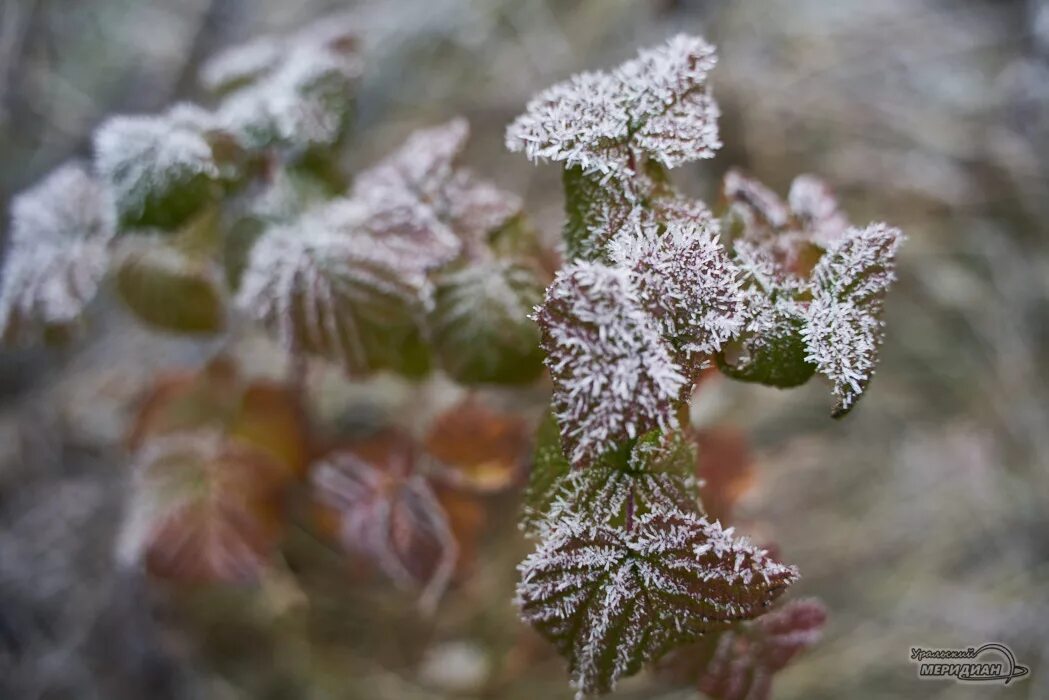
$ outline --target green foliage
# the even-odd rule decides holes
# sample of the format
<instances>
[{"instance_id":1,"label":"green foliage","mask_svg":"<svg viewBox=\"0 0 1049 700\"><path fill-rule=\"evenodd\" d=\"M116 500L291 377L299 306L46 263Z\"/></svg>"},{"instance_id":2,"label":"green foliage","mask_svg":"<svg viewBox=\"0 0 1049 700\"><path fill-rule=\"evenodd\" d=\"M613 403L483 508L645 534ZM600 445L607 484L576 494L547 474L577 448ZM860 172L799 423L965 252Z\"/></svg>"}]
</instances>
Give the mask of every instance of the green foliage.
<instances>
[{"instance_id":1,"label":"green foliage","mask_svg":"<svg viewBox=\"0 0 1049 700\"><path fill-rule=\"evenodd\" d=\"M486 383L517 384L534 381L542 369L542 358L536 326L527 318L533 307L541 301L542 289L531 270L523 266L501 262L471 264L439 276L435 282L434 308L430 316L430 326L434 345L442 366L455 380L467 384Z\"/></svg>"}]
</instances>

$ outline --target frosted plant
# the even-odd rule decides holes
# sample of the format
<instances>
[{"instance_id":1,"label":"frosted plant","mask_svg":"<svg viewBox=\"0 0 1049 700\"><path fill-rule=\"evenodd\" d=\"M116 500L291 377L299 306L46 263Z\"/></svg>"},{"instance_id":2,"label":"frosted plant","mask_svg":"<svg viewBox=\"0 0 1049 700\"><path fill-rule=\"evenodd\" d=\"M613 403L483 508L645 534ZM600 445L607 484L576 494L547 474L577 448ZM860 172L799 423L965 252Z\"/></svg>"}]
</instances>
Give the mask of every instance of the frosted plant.
<instances>
[{"instance_id":1,"label":"frosted plant","mask_svg":"<svg viewBox=\"0 0 1049 700\"><path fill-rule=\"evenodd\" d=\"M811 175L796 178L786 202L759 182L731 169L724 179L725 213L716 220L706 205L675 190L668 170L710 156L719 148L718 110L706 82L715 64L714 49L701 39L681 35L609 72L583 73L539 93L506 131L506 146L535 160L562 163L565 200L564 249L569 262L557 275L534 315L553 384L552 413L540 430L521 526L540 541L536 552L524 562L519 593L522 615L565 654L581 694L609 691L619 677L632 674L671 647L695 639L719 614L693 606L718 606L718 593L708 588L718 577L680 558L648 560L653 551L672 551L684 531L709 533L695 489L695 456L685 419L692 386L713 357L724 375L785 388L805 383L817 370L831 380L838 403L832 415L843 416L870 381L880 340L882 300L891 281L900 232L883 225L852 229L827 186ZM764 610L739 601L769 598L767 571L741 578L732 620L757 617ZM762 558L760 563L782 574L785 587L797 572ZM654 567L674 561L679 580ZM674 521L674 528L652 525Z\"/></svg>"},{"instance_id":2,"label":"frosted plant","mask_svg":"<svg viewBox=\"0 0 1049 700\"><path fill-rule=\"evenodd\" d=\"M11 205L12 222L0 293L0 336L9 341L25 340L36 335L40 329L59 328L72 324L95 294L109 262L109 244L116 231L115 208L110 193L79 166L66 164L55 171L39 184L14 198Z\"/></svg>"},{"instance_id":3,"label":"frosted plant","mask_svg":"<svg viewBox=\"0 0 1049 700\"><path fill-rule=\"evenodd\" d=\"M409 590L421 589L419 603L424 610L432 611L449 584L458 553L457 546L446 517L427 481L416 470L417 457L406 436L380 436L356 450L340 450L323 459L313 470L312 480L319 504L332 510L337 519L337 536L345 548L372 561L398 585Z\"/></svg>"},{"instance_id":4,"label":"frosted plant","mask_svg":"<svg viewBox=\"0 0 1049 700\"><path fill-rule=\"evenodd\" d=\"M545 302L534 315L540 328L542 345L554 385L553 405L571 463L588 464L621 441L637 437L655 428L670 429L677 425L673 408L687 382L674 362L670 345L661 337L657 322L644 310L630 271L591 263L577 263L563 269L548 290Z\"/></svg>"},{"instance_id":5,"label":"frosted plant","mask_svg":"<svg viewBox=\"0 0 1049 700\"><path fill-rule=\"evenodd\" d=\"M171 227L181 224L199 207L199 200L206 197L211 188L211 182L220 178L220 168L208 136L209 116L192 106L176 107L164 115L119 116L109 119L100 126L94 137L95 167L99 174L112 188L122 224Z\"/></svg>"},{"instance_id":6,"label":"frosted plant","mask_svg":"<svg viewBox=\"0 0 1049 700\"><path fill-rule=\"evenodd\" d=\"M795 657L820 640L826 619L826 609L818 600L804 599L789 602L737 630L727 631L719 635L704 659L705 664L700 673L697 683L698 688L706 695L717 700L768 700L771 696L772 679L776 673L788 665Z\"/></svg>"},{"instance_id":7,"label":"frosted plant","mask_svg":"<svg viewBox=\"0 0 1049 700\"><path fill-rule=\"evenodd\" d=\"M726 227L734 238L733 257L744 273L746 310L743 329L718 360L723 371L739 379L786 387L804 383L817 371L831 380L838 400L832 415L838 417L848 413L874 373L881 336L882 300L894 277L895 256L903 236L898 229L875 223L863 229L851 227L826 184L811 175L798 175L791 187L788 206L762 184L732 170L725 177L724 193L731 206L726 216Z\"/></svg>"},{"instance_id":8,"label":"frosted plant","mask_svg":"<svg viewBox=\"0 0 1049 700\"><path fill-rule=\"evenodd\" d=\"M134 468L134 493L118 546L118 556L125 565L143 563L152 574L183 581L253 581L265 567L280 534L279 506L284 478L281 468L266 453L249 444L227 439L219 432L208 430L180 432L154 439L138 451Z\"/></svg>"},{"instance_id":9,"label":"frosted plant","mask_svg":"<svg viewBox=\"0 0 1049 700\"><path fill-rule=\"evenodd\" d=\"M523 151L530 159L561 161L569 168L578 166L586 173L626 180L637 174L648 158L670 168L699 158L711 158L720 145L717 128L718 109L706 86L707 75L716 63L714 48L698 37L679 35L660 47L642 51L636 59L627 62L610 73L596 72L584 73L542 91L529 103L524 114L512 123L507 131L507 147L513 151Z\"/></svg>"},{"instance_id":10,"label":"frosted plant","mask_svg":"<svg viewBox=\"0 0 1049 700\"><path fill-rule=\"evenodd\" d=\"M534 553L523 561L516 599L522 616L565 655L579 696L613 690L618 679L637 672L643 663L656 660L670 649L731 623L756 616L798 577L795 569L770 560L767 553L733 537L719 526L687 513L670 510L640 516L631 531L567 518L562 519Z\"/></svg>"},{"instance_id":11,"label":"frosted plant","mask_svg":"<svg viewBox=\"0 0 1049 700\"><path fill-rule=\"evenodd\" d=\"M534 273L522 265L501 261L493 261L458 268L438 277L434 289L434 306L429 319L432 341L446 371L461 382L531 382L542 368L536 327L528 318L532 308L542 300L543 290Z\"/></svg>"}]
</instances>

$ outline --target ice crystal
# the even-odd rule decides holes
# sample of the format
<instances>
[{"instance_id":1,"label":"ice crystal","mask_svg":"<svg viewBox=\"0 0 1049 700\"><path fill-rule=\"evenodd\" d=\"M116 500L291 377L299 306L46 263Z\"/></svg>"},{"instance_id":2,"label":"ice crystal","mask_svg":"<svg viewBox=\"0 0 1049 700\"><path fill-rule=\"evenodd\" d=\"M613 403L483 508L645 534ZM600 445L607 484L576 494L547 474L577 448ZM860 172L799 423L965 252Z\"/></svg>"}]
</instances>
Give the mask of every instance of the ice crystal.
<instances>
[{"instance_id":1,"label":"ice crystal","mask_svg":"<svg viewBox=\"0 0 1049 700\"><path fill-rule=\"evenodd\" d=\"M108 245L116 231L115 208L110 192L79 166L65 164L33 188L15 197L11 205L12 213L8 247L0 292L0 334L5 340L20 341L34 335L39 328L60 327L71 323L93 297L107 268L109 258Z\"/></svg>"},{"instance_id":2,"label":"ice crystal","mask_svg":"<svg viewBox=\"0 0 1049 700\"><path fill-rule=\"evenodd\" d=\"M465 119L458 118L441 125L414 132L399 149L372 168L361 173L355 182L354 195L374 209L414 220L422 227L430 229L435 237L444 239L452 246L458 245L457 239L472 245L484 242L488 234L500 227L521 211L520 199L484 181L456 163L469 136L469 126Z\"/></svg>"},{"instance_id":3,"label":"ice crystal","mask_svg":"<svg viewBox=\"0 0 1049 700\"><path fill-rule=\"evenodd\" d=\"M423 309L427 250L410 237L411 229L403 235L379 235L368 228L371 212L353 201L340 201L311 211L292 224L268 229L253 247L237 298L237 305L269 328L288 351L318 353L342 363L349 373L361 373L397 362L409 345L418 342L420 317ZM414 255L405 255L405 250L415 246Z\"/></svg>"},{"instance_id":4,"label":"ice crystal","mask_svg":"<svg viewBox=\"0 0 1049 700\"><path fill-rule=\"evenodd\" d=\"M561 270L547 292L545 303L536 310L535 318L540 327L541 341L554 385L553 403L568 455L573 464L586 465L622 440L638 437L655 428L669 429L677 425L672 408L686 386L686 380L672 359L672 349L660 335L658 323L645 311L629 270L580 261Z\"/></svg>"},{"instance_id":5,"label":"ice crystal","mask_svg":"<svg viewBox=\"0 0 1049 700\"><path fill-rule=\"evenodd\" d=\"M881 316L884 294L895 278L895 254L902 240L901 231L883 224L873 224L864 229L849 229L818 263L813 273L813 299L807 310L807 323L803 331L808 353L806 359L833 382L834 392L838 399L834 412L838 416L848 412L863 391L873 375L882 334Z\"/></svg>"},{"instance_id":6,"label":"ice crystal","mask_svg":"<svg viewBox=\"0 0 1049 700\"><path fill-rule=\"evenodd\" d=\"M529 102L524 113L507 128L506 143L510 151L523 151L530 159L562 161L566 168L578 167L586 173L626 180L639 173L641 164L650 160L671 168L693 160L712 157L720 145L717 127L718 109L706 86L706 78L716 61L714 49L701 38L679 34L658 48L642 50L638 56L610 72L586 72L544 90Z\"/></svg>"},{"instance_id":7,"label":"ice crystal","mask_svg":"<svg viewBox=\"0 0 1049 700\"><path fill-rule=\"evenodd\" d=\"M208 181L220 177L220 169L206 134L211 122L207 113L188 105L181 105L162 115L116 116L103 123L94 135L95 166L99 174L112 187L121 220L125 222L166 227L177 225L196 209L207 191Z\"/></svg>"},{"instance_id":8,"label":"ice crystal","mask_svg":"<svg viewBox=\"0 0 1049 700\"><path fill-rule=\"evenodd\" d=\"M516 593L520 614L567 657L578 696L612 691L620 678L636 673L644 663L657 659L669 649L736 621L757 617L797 576L797 570L771 560L764 551L731 537L731 532L687 513L672 511L641 515L632 530L587 523L566 517L519 567L522 577Z\"/></svg>"},{"instance_id":9,"label":"ice crystal","mask_svg":"<svg viewBox=\"0 0 1049 700\"><path fill-rule=\"evenodd\" d=\"M705 356L719 351L722 344L738 332L742 324L742 304L738 270L728 258L718 239L718 231L712 224L704 225L688 221L671 220L664 227L639 221L620 232L609 243L610 257L614 263L630 270L641 304L658 322L662 335L692 363L697 356Z\"/></svg>"},{"instance_id":10,"label":"ice crystal","mask_svg":"<svg viewBox=\"0 0 1049 700\"><path fill-rule=\"evenodd\" d=\"M432 610L448 586L457 558L457 545L446 516L427 481L415 471L415 456L413 448L404 436L393 437L381 436L357 449L342 449L330 455L314 467L312 481L318 502L333 511L338 520L337 536L343 547L372 561L399 586L409 590L421 589L419 605L426 610Z\"/></svg>"}]
</instances>

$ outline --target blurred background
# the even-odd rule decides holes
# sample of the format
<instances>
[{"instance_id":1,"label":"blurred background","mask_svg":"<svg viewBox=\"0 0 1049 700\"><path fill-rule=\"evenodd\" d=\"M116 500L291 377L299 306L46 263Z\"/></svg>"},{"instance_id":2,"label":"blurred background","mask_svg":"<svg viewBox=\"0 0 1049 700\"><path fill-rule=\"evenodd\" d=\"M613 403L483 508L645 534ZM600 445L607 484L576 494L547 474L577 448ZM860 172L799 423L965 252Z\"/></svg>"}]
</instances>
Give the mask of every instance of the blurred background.
<instances>
[{"instance_id":1,"label":"blurred background","mask_svg":"<svg viewBox=\"0 0 1049 700\"><path fill-rule=\"evenodd\" d=\"M354 132L344 158L352 172L399 144L411 129L463 114L474 128L466 163L526 199L526 210L546 236L557 237L562 216L559 172L504 152L503 130L533 92L580 69L610 67L679 31L702 34L720 48L713 78L725 146L716 159L681 169L677 180L689 193L712 200L725 169L739 165L783 194L796 173L818 173L834 185L854 223L885 219L909 235L888 305L887 337L876 379L858 409L843 422L830 421L828 388L817 381L789 392L715 380L702 385L693 413L697 425L734 424L746 431L755 462L755 485L738 505L737 529L761 542L773 539L804 575L794 594L822 597L831 614L823 641L776 678L777 698L1049 697L1049 3L1044 0L649 0L395 0L367 3L258 0L0 0L0 205L69 157L88 155L91 130L109 113L157 112L176 99L203 99L195 77L201 62L222 47L268 32L293 29L336 8L359 12L366 58ZM422 619L410 604L336 575L296 584L269 581L261 592L171 590L147 583L113 565L115 542L127 492L127 464L121 446L134 399L158 370L202 362L212 347L150 334L104 302L93 311L87 338L62 350L0 351L0 698L316 698L571 697L562 663L518 623L511 603L516 563L529 548L513 525L514 495L483 525L482 550L470 580L449 592L434 619ZM1007 643L1032 674L1005 687L918 681L909 647L964 647L993 641ZM344 388L334 379L315 410L340 415L357 403L392 412L411 403L411 391L391 380ZM622 686L626 697L655 697L659 687L641 679ZM665 697L691 698L695 693L667 690Z\"/></svg>"}]
</instances>

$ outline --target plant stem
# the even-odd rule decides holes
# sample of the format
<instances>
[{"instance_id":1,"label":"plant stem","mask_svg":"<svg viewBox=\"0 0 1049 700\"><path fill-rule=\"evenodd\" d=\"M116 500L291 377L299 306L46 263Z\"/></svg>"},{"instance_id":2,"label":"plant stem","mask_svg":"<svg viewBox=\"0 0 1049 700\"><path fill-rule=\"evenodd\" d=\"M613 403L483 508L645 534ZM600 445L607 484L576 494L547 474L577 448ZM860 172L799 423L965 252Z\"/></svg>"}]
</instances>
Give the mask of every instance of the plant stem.
<instances>
[{"instance_id":1,"label":"plant stem","mask_svg":"<svg viewBox=\"0 0 1049 700\"><path fill-rule=\"evenodd\" d=\"M626 505L626 516L625 527L627 532L631 532L633 527L633 520L635 505L635 495L634 486L631 485Z\"/></svg>"}]
</instances>

